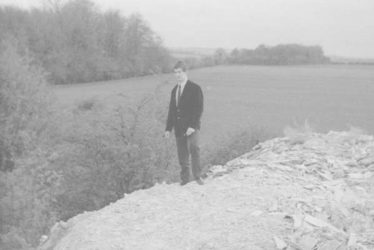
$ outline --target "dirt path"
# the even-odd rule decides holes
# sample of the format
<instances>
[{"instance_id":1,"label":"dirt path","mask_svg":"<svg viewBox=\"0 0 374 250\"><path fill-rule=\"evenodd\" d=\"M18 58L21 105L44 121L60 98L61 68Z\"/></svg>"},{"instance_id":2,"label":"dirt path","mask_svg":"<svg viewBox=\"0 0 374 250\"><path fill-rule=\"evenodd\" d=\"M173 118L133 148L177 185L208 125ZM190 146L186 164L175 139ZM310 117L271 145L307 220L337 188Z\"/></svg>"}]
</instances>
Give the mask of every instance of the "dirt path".
<instances>
[{"instance_id":1,"label":"dirt path","mask_svg":"<svg viewBox=\"0 0 374 250\"><path fill-rule=\"evenodd\" d=\"M207 180L204 186L191 183L182 187L176 184L168 185L159 185L148 190L135 192L122 200L97 212L85 214L75 218L79 222L60 243L56 249L196 249L274 249L273 235L286 236L287 223L282 213L269 213L268 211L278 200L289 199L298 199L308 195L308 191L303 190L300 186L287 182L282 176L278 175L269 176L268 172L252 168L245 168L212 180Z\"/></svg>"}]
</instances>

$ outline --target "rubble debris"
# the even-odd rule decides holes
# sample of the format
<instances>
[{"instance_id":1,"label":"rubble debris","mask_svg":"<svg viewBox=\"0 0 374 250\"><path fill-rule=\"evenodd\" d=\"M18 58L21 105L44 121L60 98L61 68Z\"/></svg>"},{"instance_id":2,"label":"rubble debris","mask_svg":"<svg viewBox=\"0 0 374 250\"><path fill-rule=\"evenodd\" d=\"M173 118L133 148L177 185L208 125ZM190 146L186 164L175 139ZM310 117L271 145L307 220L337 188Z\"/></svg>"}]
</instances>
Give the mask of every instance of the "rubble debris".
<instances>
[{"instance_id":1,"label":"rubble debris","mask_svg":"<svg viewBox=\"0 0 374 250\"><path fill-rule=\"evenodd\" d=\"M291 248L298 249L364 249L368 244L374 250L374 233L369 236L366 232L374 232L374 146L374 136L365 135L357 131L352 132L331 132L326 135L314 133L303 134L299 133L292 134L292 138L279 138L258 144L248 158L244 155L238 159L232 160L227 168L229 172L236 168L255 166L272 171L280 172L290 177L301 184L304 189L313 192L323 188L327 196L317 199L293 200L297 214L285 216L287 220L292 220L294 232L292 236L294 240L289 242ZM298 231L305 232L303 236L296 236ZM318 237L314 236L318 231ZM327 240L323 237L331 237ZM317 245L317 239L321 240ZM304 222L308 223L308 227Z\"/></svg>"},{"instance_id":2,"label":"rubble debris","mask_svg":"<svg viewBox=\"0 0 374 250\"><path fill-rule=\"evenodd\" d=\"M283 240L276 236L273 236L273 239L276 245L276 248L281 250L285 250L287 247L287 245Z\"/></svg>"},{"instance_id":3,"label":"rubble debris","mask_svg":"<svg viewBox=\"0 0 374 250\"><path fill-rule=\"evenodd\" d=\"M257 217L263 214L263 211L257 210L253 212L252 211L251 216Z\"/></svg>"},{"instance_id":4,"label":"rubble debris","mask_svg":"<svg viewBox=\"0 0 374 250\"><path fill-rule=\"evenodd\" d=\"M267 231L261 227L269 221L271 226L278 223L283 226L267 234L264 242L272 245L261 246L260 249L273 249L275 243L276 249L299 250L359 250L374 249L374 136L366 135L357 130L346 132L332 132L321 134L311 132L291 134L291 138L276 138L256 145L254 150L221 166L215 166L210 168L205 186L187 185L183 187L163 184L147 190L138 191L100 211L103 215L94 214L79 224L79 216L73 218L66 231L72 232L62 240L52 236L48 237L55 243L44 242L44 246L53 246L57 244L57 249L76 249L79 243L87 249L203 249L214 241L215 249L229 249L235 245L239 249L252 249L251 247L243 248L237 238L242 233L248 238L261 228L261 232L256 238L264 237ZM120 228L122 234L110 234L114 243L121 247L113 248L107 247L106 242L112 225L127 225ZM86 234L81 228L96 235L94 244ZM143 246L136 245L138 241L143 241L145 236L152 240L145 241ZM183 247L178 248L171 246L170 241ZM254 238L245 243L254 244ZM154 228L164 231L154 233ZM197 240L196 235L204 235ZM203 233L195 231L206 229ZM115 213L110 210L121 211ZM113 214L119 218L112 218Z\"/></svg>"}]
</instances>

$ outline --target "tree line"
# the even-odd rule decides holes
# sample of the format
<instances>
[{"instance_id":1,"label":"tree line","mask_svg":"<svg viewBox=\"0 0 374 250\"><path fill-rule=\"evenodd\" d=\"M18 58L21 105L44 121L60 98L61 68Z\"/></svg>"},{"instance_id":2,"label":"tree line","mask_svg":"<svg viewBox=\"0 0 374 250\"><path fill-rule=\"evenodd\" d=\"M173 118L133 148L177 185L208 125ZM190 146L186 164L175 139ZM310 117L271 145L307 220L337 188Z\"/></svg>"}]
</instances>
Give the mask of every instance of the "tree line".
<instances>
[{"instance_id":1,"label":"tree line","mask_svg":"<svg viewBox=\"0 0 374 250\"><path fill-rule=\"evenodd\" d=\"M330 59L325 56L321 46L308 46L297 44L282 44L271 47L273 46L260 45L254 49L238 49L236 48L228 52L227 50L221 49L216 50L212 58L209 58L211 65L228 64L258 65L288 65L311 64L321 64L330 63Z\"/></svg>"},{"instance_id":2,"label":"tree line","mask_svg":"<svg viewBox=\"0 0 374 250\"><path fill-rule=\"evenodd\" d=\"M216 49L212 55L208 56L206 55L199 58L192 56L185 59L192 69L193 68L206 67L220 65L292 65L315 64L322 64L331 63L331 59L325 56L321 46L307 46L299 44L282 44L274 46L267 46L262 44L254 49L240 48L236 48L230 51L222 48Z\"/></svg>"},{"instance_id":3,"label":"tree line","mask_svg":"<svg viewBox=\"0 0 374 250\"><path fill-rule=\"evenodd\" d=\"M140 15L136 14L125 16L118 11L100 11L94 3L89 0L50 0L45 2L44 8L38 9L25 10L15 7L0 7L0 41L7 41L15 42L48 73L47 81L57 84L77 83L125 78L144 75L169 72L174 61L169 51L163 46L162 39L153 31L145 20ZM230 52L223 49L217 49L213 55L199 58L185 58L191 68L213 66L223 64L281 65L304 64L317 64L330 62L320 46L305 46L297 44L283 44L272 47L261 45L254 49L234 49Z\"/></svg>"},{"instance_id":4,"label":"tree line","mask_svg":"<svg viewBox=\"0 0 374 250\"><path fill-rule=\"evenodd\" d=\"M153 31L145 20L138 13L126 17L118 11L112 11L100 12L94 3L89 0L72 0L68 1L50 0L40 9L25 10L14 7L0 7L0 40L16 40L19 46L28 51L31 55L48 73L48 80L54 83L61 84L104 80L124 78L149 74L166 72L170 66L170 54L163 45L160 37Z\"/></svg>"}]
</instances>

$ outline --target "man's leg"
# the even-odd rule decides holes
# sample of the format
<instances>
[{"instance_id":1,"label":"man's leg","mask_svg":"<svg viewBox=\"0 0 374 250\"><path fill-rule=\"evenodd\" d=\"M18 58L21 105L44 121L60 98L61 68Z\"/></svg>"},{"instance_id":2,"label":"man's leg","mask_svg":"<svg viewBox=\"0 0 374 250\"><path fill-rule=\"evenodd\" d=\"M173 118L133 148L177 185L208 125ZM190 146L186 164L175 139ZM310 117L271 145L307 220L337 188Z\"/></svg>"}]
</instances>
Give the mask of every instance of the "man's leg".
<instances>
[{"instance_id":1,"label":"man's leg","mask_svg":"<svg viewBox=\"0 0 374 250\"><path fill-rule=\"evenodd\" d=\"M200 156L199 136L199 130L196 130L193 134L187 137L187 142L189 151L191 155L192 171L194 179L196 180L200 179L201 175Z\"/></svg>"},{"instance_id":2,"label":"man's leg","mask_svg":"<svg viewBox=\"0 0 374 250\"><path fill-rule=\"evenodd\" d=\"M178 157L179 163L181 167L180 178L181 176L181 183L184 184L188 183L189 181L190 174L189 165L189 152L187 142L187 138L184 136L180 136L182 137L176 137L176 141L177 147Z\"/></svg>"}]
</instances>

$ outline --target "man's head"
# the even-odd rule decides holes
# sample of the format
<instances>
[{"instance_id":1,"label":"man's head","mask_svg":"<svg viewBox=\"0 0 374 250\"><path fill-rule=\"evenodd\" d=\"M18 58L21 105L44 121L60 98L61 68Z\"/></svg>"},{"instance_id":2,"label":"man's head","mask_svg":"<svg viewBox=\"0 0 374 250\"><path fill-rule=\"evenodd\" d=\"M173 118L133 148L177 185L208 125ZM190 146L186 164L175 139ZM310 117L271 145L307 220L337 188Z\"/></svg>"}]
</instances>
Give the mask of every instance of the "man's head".
<instances>
[{"instance_id":1,"label":"man's head","mask_svg":"<svg viewBox=\"0 0 374 250\"><path fill-rule=\"evenodd\" d=\"M176 78L178 82L178 83L182 83L186 81L187 81L188 77L187 76L186 69L187 69L186 65L183 61L179 61L175 64L174 69L174 73Z\"/></svg>"}]
</instances>

